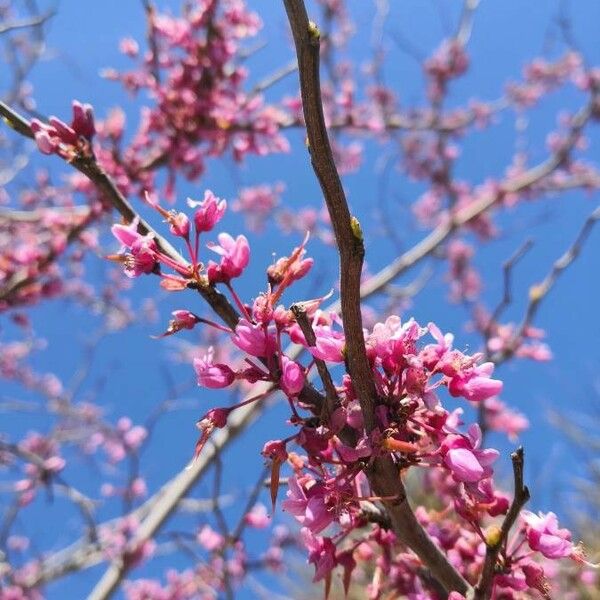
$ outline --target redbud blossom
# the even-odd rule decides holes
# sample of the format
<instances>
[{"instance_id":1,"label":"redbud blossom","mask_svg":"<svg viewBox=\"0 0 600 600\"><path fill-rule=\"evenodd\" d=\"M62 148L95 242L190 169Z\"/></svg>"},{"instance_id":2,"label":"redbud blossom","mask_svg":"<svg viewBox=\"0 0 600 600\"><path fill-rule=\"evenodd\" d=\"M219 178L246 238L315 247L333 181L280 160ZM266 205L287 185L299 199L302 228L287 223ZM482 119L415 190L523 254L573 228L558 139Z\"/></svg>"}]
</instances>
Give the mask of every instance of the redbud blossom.
<instances>
[{"instance_id":1,"label":"redbud blossom","mask_svg":"<svg viewBox=\"0 0 600 600\"><path fill-rule=\"evenodd\" d=\"M260 324L255 324L251 323L245 319L240 319L236 327L235 334L232 338L233 343L242 350L253 356L260 357L265 357L273 353L275 346L275 341L272 334L267 334L264 327Z\"/></svg>"},{"instance_id":2,"label":"redbud blossom","mask_svg":"<svg viewBox=\"0 0 600 600\"><path fill-rule=\"evenodd\" d=\"M494 368L493 363L489 362L472 368L465 372L460 372L451 379L448 388L451 395L456 397L460 395L470 401L478 402L497 395L501 392L503 385L502 381L496 380L490 378Z\"/></svg>"},{"instance_id":3,"label":"redbud blossom","mask_svg":"<svg viewBox=\"0 0 600 600\"><path fill-rule=\"evenodd\" d=\"M296 396L300 393L304 386L305 380L304 370L294 361L290 360L287 356L283 355L281 362L282 363L281 368L282 372L280 381L280 385L283 391L289 396Z\"/></svg>"},{"instance_id":4,"label":"redbud blossom","mask_svg":"<svg viewBox=\"0 0 600 600\"><path fill-rule=\"evenodd\" d=\"M468 437L463 435L449 435L444 441L440 449L444 457L444 463L450 470L455 480L472 483L491 476L493 472L491 465L499 456L499 452L494 449L478 450L482 439L480 427L475 424L470 427Z\"/></svg>"},{"instance_id":5,"label":"redbud blossom","mask_svg":"<svg viewBox=\"0 0 600 600\"><path fill-rule=\"evenodd\" d=\"M198 378L198 385L213 389L226 387L232 384L235 379L235 374L230 367L224 364L217 364L213 363L214 352L212 346L203 358L194 358L193 365Z\"/></svg>"},{"instance_id":6,"label":"redbud blossom","mask_svg":"<svg viewBox=\"0 0 600 600\"><path fill-rule=\"evenodd\" d=\"M556 514L552 512L545 513L539 512L537 515L529 511L523 511L520 516L524 522L527 540L529 545L532 550L541 552L544 556L550 559L556 559L570 556L573 552L573 545L571 541L571 533L566 529L560 529L558 525L558 520Z\"/></svg>"},{"instance_id":7,"label":"redbud blossom","mask_svg":"<svg viewBox=\"0 0 600 600\"><path fill-rule=\"evenodd\" d=\"M188 198L188 205L192 208L196 208L193 218L197 233L211 231L224 215L227 205L226 201L218 198L209 190L205 191L204 200L199 202Z\"/></svg>"},{"instance_id":8,"label":"redbud blossom","mask_svg":"<svg viewBox=\"0 0 600 600\"><path fill-rule=\"evenodd\" d=\"M188 217L184 213L180 212L178 213L174 213L170 215L169 222L169 228L171 233L176 236L184 238L188 238L190 229L190 223Z\"/></svg>"},{"instance_id":9,"label":"redbud blossom","mask_svg":"<svg viewBox=\"0 0 600 600\"><path fill-rule=\"evenodd\" d=\"M213 244L207 246L222 257L219 265L210 260L207 269L208 280L212 283L222 282L227 283L233 278L241 276L249 261L250 250L248 242L245 236L239 235L234 241L233 237L226 233L222 233L218 235L219 245Z\"/></svg>"},{"instance_id":10,"label":"redbud blossom","mask_svg":"<svg viewBox=\"0 0 600 600\"><path fill-rule=\"evenodd\" d=\"M172 312L173 318L169 323L167 330L160 337L165 337L174 334L183 329L187 329L189 330L193 329L200 320L195 314L189 311L180 309Z\"/></svg>"},{"instance_id":11,"label":"redbud blossom","mask_svg":"<svg viewBox=\"0 0 600 600\"><path fill-rule=\"evenodd\" d=\"M126 247L130 249L132 254L123 256L122 259L126 275L130 277L136 277L144 273L149 273L153 271L156 265L158 256L158 249L152 233L142 235L137 230L138 219L134 219L129 225L116 224L111 227L112 234Z\"/></svg>"},{"instance_id":12,"label":"redbud blossom","mask_svg":"<svg viewBox=\"0 0 600 600\"><path fill-rule=\"evenodd\" d=\"M83 104L75 100L72 105L73 113L72 127L75 132L81 136L89 140L94 136L95 132L93 109L90 104Z\"/></svg>"}]
</instances>

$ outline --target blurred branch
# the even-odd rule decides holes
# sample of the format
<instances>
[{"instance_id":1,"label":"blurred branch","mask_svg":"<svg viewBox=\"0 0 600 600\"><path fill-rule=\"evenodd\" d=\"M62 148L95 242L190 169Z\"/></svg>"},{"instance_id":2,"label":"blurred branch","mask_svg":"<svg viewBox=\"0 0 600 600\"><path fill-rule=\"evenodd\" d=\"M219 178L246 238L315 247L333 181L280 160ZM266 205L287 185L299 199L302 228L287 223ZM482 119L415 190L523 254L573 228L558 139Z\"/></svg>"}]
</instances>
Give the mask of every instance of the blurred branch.
<instances>
[{"instance_id":1,"label":"blurred branch","mask_svg":"<svg viewBox=\"0 0 600 600\"><path fill-rule=\"evenodd\" d=\"M53 10L49 12L41 15L21 18L16 18L10 21L0 23L0 35L8 33L15 30L23 29L42 25L50 19L56 14Z\"/></svg>"},{"instance_id":2,"label":"blurred branch","mask_svg":"<svg viewBox=\"0 0 600 600\"><path fill-rule=\"evenodd\" d=\"M555 261L549 273L541 283L531 286L529 293L529 300L523 320L506 348L490 359L498 364L503 362L514 353L533 321L543 300L547 297L561 275L578 257L595 224L600 218L600 204L588 217L579 232L575 240L565 253Z\"/></svg>"},{"instance_id":3,"label":"blurred branch","mask_svg":"<svg viewBox=\"0 0 600 600\"><path fill-rule=\"evenodd\" d=\"M545 161L533 167L511 180L505 182L499 186L497 191L484 195L479 199L462 209L451 212L448 218L423 239L365 282L361 291L363 297L369 296L383 289L390 282L436 251L452 234L462 227L468 224L501 202L506 195L513 194L525 191L564 164L578 139L583 129L592 116L594 104L598 93L594 91L587 105L578 112L573 119L571 127L565 143L562 148L553 154Z\"/></svg>"}]
</instances>

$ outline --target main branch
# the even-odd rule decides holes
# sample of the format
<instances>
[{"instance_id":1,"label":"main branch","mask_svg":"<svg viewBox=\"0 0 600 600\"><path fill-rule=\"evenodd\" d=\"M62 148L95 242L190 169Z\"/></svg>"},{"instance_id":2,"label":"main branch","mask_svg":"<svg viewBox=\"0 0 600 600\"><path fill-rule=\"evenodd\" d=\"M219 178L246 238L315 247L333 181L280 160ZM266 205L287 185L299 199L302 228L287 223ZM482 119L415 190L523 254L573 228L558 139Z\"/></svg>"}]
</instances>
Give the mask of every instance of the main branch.
<instances>
[{"instance_id":1,"label":"main branch","mask_svg":"<svg viewBox=\"0 0 600 600\"><path fill-rule=\"evenodd\" d=\"M377 395L366 351L362 326L360 281L364 255L364 247L361 229L357 219L350 213L339 175L334 162L323 113L320 88L319 59L320 34L315 24L309 21L303 0L284 0L295 43L298 62L302 101L312 165L321 186L330 216L340 258L340 282L341 310L346 341L346 365L359 399L367 432L371 432L376 427L375 414ZM367 474L375 492L385 498L396 498L385 502L396 533L401 541L415 552L431 572L434 578L447 589L466 593L470 587L429 537L415 517L409 505L399 472L391 457L387 456L375 459Z\"/></svg>"}]
</instances>

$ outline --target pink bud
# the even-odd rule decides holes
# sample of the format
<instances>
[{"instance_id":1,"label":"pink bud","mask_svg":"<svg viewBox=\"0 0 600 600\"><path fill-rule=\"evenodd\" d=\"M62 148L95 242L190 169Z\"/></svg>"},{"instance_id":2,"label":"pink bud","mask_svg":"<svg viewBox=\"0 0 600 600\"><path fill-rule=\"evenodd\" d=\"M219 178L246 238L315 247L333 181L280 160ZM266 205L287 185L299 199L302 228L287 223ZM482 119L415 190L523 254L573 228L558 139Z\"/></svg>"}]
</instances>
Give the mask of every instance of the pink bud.
<instances>
[{"instance_id":1,"label":"pink bud","mask_svg":"<svg viewBox=\"0 0 600 600\"><path fill-rule=\"evenodd\" d=\"M60 141L68 145L76 145L78 141L78 136L75 130L56 117L52 116L48 120L50 125L54 128L56 134Z\"/></svg>"},{"instance_id":2,"label":"pink bud","mask_svg":"<svg viewBox=\"0 0 600 600\"><path fill-rule=\"evenodd\" d=\"M282 358L282 374L280 380L280 385L283 391L289 396L297 396L303 389L305 381L305 377L303 369L294 361L290 360L287 356L283 355Z\"/></svg>"},{"instance_id":3,"label":"pink bud","mask_svg":"<svg viewBox=\"0 0 600 600\"><path fill-rule=\"evenodd\" d=\"M73 119L71 125L72 129L79 135L89 140L91 140L95 133L95 127L93 113L93 107L89 104L83 104L75 100L72 105L73 111Z\"/></svg>"},{"instance_id":4,"label":"pink bud","mask_svg":"<svg viewBox=\"0 0 600 600\"><path fill-rule=\"evenodd\" d=\"M466 448L456 448L448 451L445 457L444 461L457 480L465 482L475 482L480 480L484 473L484 469L471 451Z\"/></svg>"}]
</instances>

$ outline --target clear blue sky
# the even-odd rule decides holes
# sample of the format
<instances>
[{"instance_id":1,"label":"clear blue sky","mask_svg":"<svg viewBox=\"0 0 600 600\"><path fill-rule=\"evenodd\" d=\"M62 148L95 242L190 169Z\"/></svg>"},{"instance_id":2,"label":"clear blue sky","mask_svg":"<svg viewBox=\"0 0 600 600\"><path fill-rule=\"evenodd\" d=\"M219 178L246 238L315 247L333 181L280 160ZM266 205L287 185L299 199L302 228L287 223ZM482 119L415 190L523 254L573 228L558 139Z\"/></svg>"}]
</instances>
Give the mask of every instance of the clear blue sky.
<instances>
[{"instance_id":1,"label":"clear blue sky","mask_svg":"<svg viewBox=\"0 0 600 600\"><path fill-rule=\"evenodd\" d=\"M600 254L600 231L594 233L576 264L565 274L540 311L536 324L545 328L555 359L549 363L512 362L498 372L505 383L503 398L526 413L534 425L522 438L527 452L527 478L535 492L531 506L567 514L563 489L569 486L579 461L562 436L547 423L546 414L551 407L571 416L593 411L598 392L594 390L600 359L597 342L600 333L598 261ZM73 98L92 103L101 118L110 107L121 103L134 123L138 104L125 96L118 85L97 76L102 67L127 68L131 63L118 52L118 40L128 35L143 41L145 27L141 2L62 2L49 28L48 44L52 59L37 65L32 78L41 113L67 116ZM542 53L553 57L562 47L553 23L560 3L547 0L482 0L469 47L473 59L471 72L454 86L449 105L461 105L472 95L482 99L498 98L507 79L517 79L525 60ZM521 318L529 285L545 276L552 263L571 242L599 197L574 192L517 209L502 220L506 233L479 253L478 264L486 277L486 297L492 305L502 292L501 263L530 235L536 244L514 275L515 303L506 314L516 321ZM192 367L174 365L169 357L173 349L173 340L153 341L148 337L161 329L161 323L142 323L104 339L98 349L90 381L106 378L99 402L115 417L126 414L142 422L166 394L164 370L169 370L175 379L189 380ZM285 201L291 205L320 204L320 198L298 133L292 136L293 154L249 161L239 168L230 161L211 164L207 177L193 185L181 183L178 197L201 197L207 187L222 197L232 198L238 186L274 182L273 174L286 183ZM151 492L187 462L196 437L195 419L210 406L227 403L226 395L193 388L185 395L193 407L166 416L156 430L156 438L142 461ZM81 309L56 302L34 310L37 331L48 339L51 350L36 357L36 365L68 378L81 362L80 343L97 324ZM387 43L393 47L393 36L400 36L427 54L455 24L459 2L408 0L397 4L386 26ZM515 147L514 117L508 113L493 128L468 137L456 170L461 177L478 182L501 175ZM242 491L254 482L262 462L259 452L265 440L286 433L281 421L282 409L261 420L227 456L226 481ZM256 81L292 59L284 11L280 2L253 2L266 24L260 39L269 43L249 61ZM444 330L455 331L457 346L473 348L478 342L464 329L465 309L446 303L446 288L439 276L415 301L409 313L423 323L433 320ZM568 2L574 36L589 63L600 63L597 26L600 21L600 2ZM373 171L382 147L369 142L364 169L345 180L351 204L364 225L368 222L377 178ZM536 112L527 129L534 157L542 158L545 134L553 128L560 108L575 110L583 100L577 93L553 94ZM46 549L60 547L70 540L77 523L63 522L62 509L37 502L26 528L30 535L42 530ZM386 71L386 80L397 89L403 105L419 104L424 97L419 67L412 58L395 49L393 62ZM240 290L253 297L259 291L254 284L273 254L298 242L270 231L268 236L252 238L252 267L242 280ZM407 247L424 233L408 225L406 207L421 189L396 171L390 182L390 199L401 204L394 226ZM349 3L361 28L351 47L351 56L360 62L367 60L372 4L364 0ZM386 264L395 252L375 222L366 228L367 261L372 271ZM63 582L49 588L49 598L79 598L89 591L101 571L94 568L70 583ZM204 312L196 297L161 297L160 316L165 324L172 308L186 307ZM147 278L136 281L131 296L134 307L153 292L156 281ZM33 415L6 420L12 433L43 426ZM269 91L275 97L296 91L297 81L293 75ZM242 220L230 214L224 226L233 234L244 232ZM88 262L90 270L100 278L106 266L93 256ZM599 156L600 138L596 130L591 136L590 156ZM77 482L85 465L71 464L66 474ZM35 160L58 172L62 169L55 158ZM324 257L329 250L316 244L309 249L315 257ZM159 574L154 568L135 571L134 576ZM210 495L210 482L206 482L198 495ZM512 447L504 440L497 440L505 454ZM94 494L89 478L81 481Z\"/></svg>"}]
</instances>

